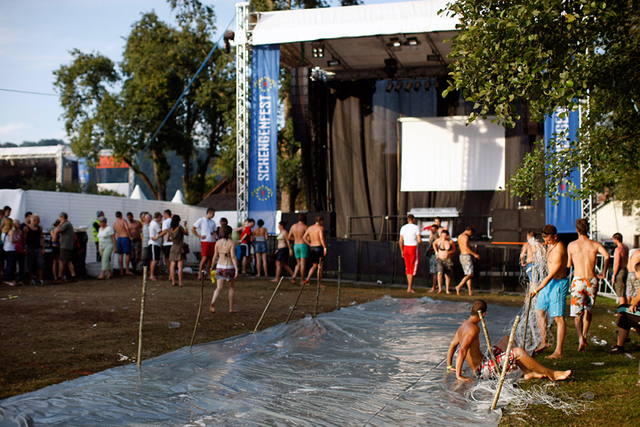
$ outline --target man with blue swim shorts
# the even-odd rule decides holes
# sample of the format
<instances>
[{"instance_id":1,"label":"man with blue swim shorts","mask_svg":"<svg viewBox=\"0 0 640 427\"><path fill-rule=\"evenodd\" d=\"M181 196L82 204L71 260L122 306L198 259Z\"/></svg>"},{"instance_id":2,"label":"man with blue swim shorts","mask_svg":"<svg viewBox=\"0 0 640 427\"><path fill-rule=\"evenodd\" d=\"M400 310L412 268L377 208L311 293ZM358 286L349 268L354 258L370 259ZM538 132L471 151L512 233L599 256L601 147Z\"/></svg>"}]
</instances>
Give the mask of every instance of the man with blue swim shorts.
<instances>
[{"instance_id":1,"label":"man with blue swim shorts","mask_svg":"<svg viewBox=\"0 0 640 427\"><path fill-rule=\"evenodd\" d=\"M125 268L127 276L133 274L130 270L131 246L131 236L128 224L123 218L122 212L118 211L116 213L116 220L113 225L114 230L117 238L117 246L116 251L119 257L120 275L126 274L123 270L123 265Z\"/></svg>"},{"instance_id":2,"label":"man with blue swim shorts","mask_svg":"<svg viewBox=\"0 0 640 427\"><path fill-rule=\"evenodd\" d=\"M567 266L568 258L567 251L563 243L558 239L556 226L549 224L543 228L542 236L547 247L546 251L548 274L545 278L530 294L530 299L538 295L536 306L538 318L538 322L542 340L539 348L535 350L535 354L550 347L547 336L547 312L555 319L557 327L557 343L556 350L547 359L563 358L562 349L566 332L565 316L566 306L566 299L569 289L569 282L567 276Z\"/></svg>"}]
</instances>

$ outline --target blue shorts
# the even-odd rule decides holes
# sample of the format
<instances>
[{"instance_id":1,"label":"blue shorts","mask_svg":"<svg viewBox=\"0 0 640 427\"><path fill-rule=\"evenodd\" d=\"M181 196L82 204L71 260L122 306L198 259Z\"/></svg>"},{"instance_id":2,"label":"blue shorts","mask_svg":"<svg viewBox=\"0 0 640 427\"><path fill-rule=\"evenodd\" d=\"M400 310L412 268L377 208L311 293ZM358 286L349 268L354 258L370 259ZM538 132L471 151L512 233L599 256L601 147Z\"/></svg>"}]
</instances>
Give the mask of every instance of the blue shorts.
<instances>
[{"instance_id":1,"label":"blue shorts","mask_svg":"<svg viewBox=\"0 0 640 427\"><path fill-rule=\"evenodd\" d=\"M569 289L569 281L567 277L562 279L552 279L538 295L536 306L536 309L540 310L547 311L551 317L564 317L566 309L566 299Z\"/></svg>"},{"instance_id":2,"label":"blue shorts","mask_svg":"<svg viewBox=\"0 0 640 427\"><path fill-rule=\"evenodd\" d=\"M118 254L130 254L131 252L131 240L127 237L118 237L117 240L117 248Z\"/></svg>"},{"instance_id":3,"label":"blue shorts","mask_svg":"<svg viewBox=\"0 0 640 427\"><path fill-rule=\"evenodd\" d=\"M254 241L253 244L255 253L266 253L267 251L267 246L266 242L258 241Z\"/></svg>"}]
</instances>

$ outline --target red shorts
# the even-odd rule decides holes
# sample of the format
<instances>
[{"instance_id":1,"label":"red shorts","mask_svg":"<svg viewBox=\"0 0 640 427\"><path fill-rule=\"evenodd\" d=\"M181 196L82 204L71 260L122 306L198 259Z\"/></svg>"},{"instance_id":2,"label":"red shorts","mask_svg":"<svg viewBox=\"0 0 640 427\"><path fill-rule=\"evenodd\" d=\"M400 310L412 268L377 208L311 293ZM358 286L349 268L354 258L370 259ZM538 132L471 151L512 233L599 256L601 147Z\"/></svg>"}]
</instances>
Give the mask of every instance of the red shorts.
<instances>
[{"instance_id":1,"label":"red shorts","mask_svg":"<svg viewBox=\"0 0 640 427\"><path fill-rule=\"evenodd\" d=\"M403 246L403 254L405 262L406 272L407 275L416 275L418 270L419 256L418 246Z\"/></svg>"},{"instance_id":2,"label":"red shorts","mask_svg":"<svg viewBox=\"0 0 640 427\"><path fill-rule=\"evenodd\" d=\"M201 256L206 257L212 258L214 255L215 246L215 242L201 242L202 246L202 252Z\"/></svg>"}]
</instances>

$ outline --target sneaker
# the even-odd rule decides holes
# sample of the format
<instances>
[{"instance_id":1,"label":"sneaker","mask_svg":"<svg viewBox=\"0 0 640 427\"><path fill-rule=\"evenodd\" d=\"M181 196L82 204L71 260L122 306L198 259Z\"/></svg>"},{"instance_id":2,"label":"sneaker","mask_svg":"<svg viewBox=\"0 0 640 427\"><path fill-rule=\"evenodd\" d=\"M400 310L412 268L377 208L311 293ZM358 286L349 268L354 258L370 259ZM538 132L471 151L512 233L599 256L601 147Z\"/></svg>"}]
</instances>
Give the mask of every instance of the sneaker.
<instances>
[{"instance_id":1,"label":"sneaker","mask_svg":"<svg viewBox=\"0 0 640 427\"><path fill-rule=\"evenodd\" d=\"M46 285L45 284L43 280L39 280L39 283L38 284L42 286Z\"/></svg>"},{"instance_id":2,"label":"sneaker","mask_svg":"<svg viewBox=\"0 0 640 427\"><path fill-rule=\"evenodd\" d=\"M30 283L30 285L35 286L36 286L36 282L35 280L31 280Z\"/></svg>"},{"instance_id":3,"label":"sneaker","mask_svg":"<svg viewBox=\"0 0 640 427\"><path fill-rule=\"evenodd\" d=\"M613 345L612 347L604 351L608 354L623 354L624 352L624 347L621 347L617 345Z\"/></svg>"}]
</instances>

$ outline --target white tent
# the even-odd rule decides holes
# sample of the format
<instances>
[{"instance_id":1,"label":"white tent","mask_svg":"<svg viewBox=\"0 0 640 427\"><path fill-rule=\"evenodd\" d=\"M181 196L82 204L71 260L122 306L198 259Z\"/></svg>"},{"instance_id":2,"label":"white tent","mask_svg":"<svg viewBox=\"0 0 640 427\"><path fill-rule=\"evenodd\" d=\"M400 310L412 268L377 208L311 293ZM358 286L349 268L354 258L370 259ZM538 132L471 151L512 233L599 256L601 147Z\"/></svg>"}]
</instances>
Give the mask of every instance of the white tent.
<instances>
[{"instance_id":1,"label":"white tent","mask_svg":"<svg viewBox=\"0 0 640 427\"><path fill-rule=\"evenodd\" d=\"M144 200L148 200L147 198L142 191L139 185L136 185L130 197L131 199Z\"/></svg>"},{"instance_id":2,"label":"white tent","mask_svg":"<svg viewBox=\"0 0 640 427\"><path fill-rule=\"evenodd\" d=\"M185 204L186 203L182 191L178 189L175 194L172 200L171 199L171 203L181 204Z\"/></svg>"}]
</instances>

